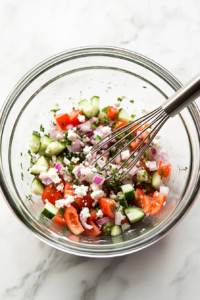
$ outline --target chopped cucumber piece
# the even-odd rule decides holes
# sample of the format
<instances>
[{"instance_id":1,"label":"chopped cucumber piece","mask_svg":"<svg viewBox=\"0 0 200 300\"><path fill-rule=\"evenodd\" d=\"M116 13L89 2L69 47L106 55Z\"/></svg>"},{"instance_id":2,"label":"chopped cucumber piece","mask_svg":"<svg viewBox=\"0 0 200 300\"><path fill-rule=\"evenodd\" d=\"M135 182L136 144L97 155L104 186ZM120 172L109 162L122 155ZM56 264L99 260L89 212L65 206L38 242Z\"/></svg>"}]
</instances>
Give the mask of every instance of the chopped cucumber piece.
<instances>
[{"instance_id":1,"label":"chopped cucumber piece","mask_svg":"<svg viewBox=\"0 0 200 300\"><path fill-rule=\"evenodd\" d=\"M121 234L122 230L121 231L121 226L117 225L113 225L115 226L112 226L111 231L111 236L116 236L120 234Z\"/></svg>"},{"instance_id":2,"label":"chopped cucumber piece","mask_svg":"<svg viewBox=\"0 0 200 300\"><path fill-rule=\"evenodd\" d=\"M145 170L139 170L137 173L137 181L144 182L150 181L149 180L149 175L147 171Z\"/></svg>"},{"instance_id":3,"label":"chopped cucumber piece","mask_svg":"<svg viewBox=\"0 0 200 300\"><path fill-rule=\"evenodd\" d=\"M45 152L45 154L50 155L48 156L58 155L65 150L66 147L65 144L66 143L55 141L51 143L50 143Z\"/></svg>"},{"instance_id":4,"label":"chopped cucumber piece","mask_svg":"<svg viewBox=\"0 0 200 300\"><path fill-rule=\"evenodd\" d=\"M31 174L35 175L39 175L40 174L42 170L41 171L41 167L45 167L47 169L49 168L49 164L45 157L44 156L40 156L33 166L31 167L32 171L31 169Z\"/></svg>"},{"instance_id":5,"label":"chopped cucumber piece","mask_svg":"<svg viewBox=\"0 0 200 300\"><path fill-rule=\"evenodd\" d=\"M56 207L49 202L47 202L44 206L43 210L42 210L41 214L50 219L51 219L57 214L58 210Z\"/></svg>"},{"instance_id":6,"label":"chopped cucumber piece","mask_svg":"<svg viewBox=\"0 0 200 300\"><path fill-rule=\"evenodd\" d=\"M118 110L120 111L119 112L116 118L117 120L121 120L129 122L131 119L127 112L122 108Z\"/></svg>"},{"instance_id":7,"label":"chopped cucumber piece","mask_svg":"<svg viewBox=\"0 0 200 300\"><path fill-rule=\"evenodd\" d=\"M126 200L122 192L120 192L117 194L119 202L122 207L128 207L127 201Z\"/></svg>"},{"instance_id":8,"label":"chopped cucumber piece","mask_svg":"<svg viewBox=\"0 0 200 300\"><path fill-rule=\"evenodd\" d=\"M158 173L158 171L155 171L152 175L152 181L151 179L153 189L158 190L159 188L163 182L161 177Z\"/></svg>"},{"instance_id":9,"label":"chopped cucumber piece","mask_svg":"<svg viewBox=\"0 0 200 300\"><path fill-rule=\"evenodd\" d=\"M44 191L44 187L45 188L43 184L39 179L35 178L34 179L32 182L31 187L31 192L37 195L42 195Z\"/></svg>"},{"instance_id":10,"label":"chopped cucumber piece","mask_svg":"<svg viewBox=\"0 0 200 300\"><path fill-rule=\"evenodd\" d=\"M85 98L83 101L82 99L79 103L78 101L79 106L85 107L90 105L89 104L87 100Z\"/></svg>"},{"instance_id":11,"label":"chopped cucumber piece","mask_svg":"<svg viewBox=\"0 0 200 300\"><path fill-rule=\"evenodd\" d=\"M30 140L29 141L29 145L30 149L33 153L37 154L40 148L40 137L37 135L34 134L34 132L31 136Z\"/></svg>"},{"instance_id":12,"label":"chopped cucumber piece","mask_svg":"<svg viewBox=\"0 0 200 300\"><path fill-rule=\"evenodd\" d=\"M50 143L54 142L55 141L51 139L48 135L44 135L43 139L40 145L39 154L40 155L46 154L45 153L45 152Z\"/></svg>"},{"instance_id":13,"label":"chopped cucumber piece","mask_svg":"<svg viewBox=\"0 0 200 300\"><path fill-rule=\"evenodd\" d=\"M111 230L113 226L113 221L111 218L109 221L102 225L102 229L104 234L106 235L110 235L111 234Z\"/></svg>"},{"instance_id":14,"label":"chopped cucumber piece","mask_svg":"<svg viewBox=\"0 0 200 300\"><path fill-rule=\"evenodd\" d=\"M81 109L82 112L86 117L87 118L89 119L93 117L93 107L90 105L86 106Z\"/></svg>"},{"instance_id":15,"label":"chopped cucumber piece","mask_svg":"<svg viewBox=\"0 0 200 300\"><path fill-rule=\"evenodd\" d=\"M128 219L131 224L138 222L144 218L146 214L145 214L143 210L139 208L134 206L130 206L130 207L124 209L124 211Z\"/></svg>"},{"instance_id":16,"label":"chopped cucumber piece","mask_svg":"<svg viewBox=\"0 0 200 300\"><path fill-rule=\"evenodd\" d=\"M130 201L136 200L135 199L135 192L133 188L130 184L125 184L127 185L122 185L121 188L125 198L125 200L129 202Z\"/></svg>"},{"instance_id":17,"label":"chopped cucumber piece","mask_svg":"<svg viewBox=\"0 0 200 300\"><path fill-rule=\"evenodd\" d=\"M105 116L106 118L107 114L101 111L100 111L98 115L98 119L103 120L104 118Z\"/></svg>"},{"instance_id":18,"label":"chopped cucumber piece","mask_svg":"<svg viewBox=\"0 0 200 300\"><path fill-rule=\"evenodd\" d=\"M124 209L121 205L116 209L116 212L121 212L122 215L125 216Z\"/></svg>"},{"instance_id":19,"label":"chopped cucumber piece","mask_svg":"<svg viewBox=\"0 0 200 300\"><path fill-rule=\"evenodd\" d=\"M93 96L90 101L91 105L93 108L93 116L96 117L98 115L99 111L99 97L97 96Z\"/></svg>"}]
</instances>

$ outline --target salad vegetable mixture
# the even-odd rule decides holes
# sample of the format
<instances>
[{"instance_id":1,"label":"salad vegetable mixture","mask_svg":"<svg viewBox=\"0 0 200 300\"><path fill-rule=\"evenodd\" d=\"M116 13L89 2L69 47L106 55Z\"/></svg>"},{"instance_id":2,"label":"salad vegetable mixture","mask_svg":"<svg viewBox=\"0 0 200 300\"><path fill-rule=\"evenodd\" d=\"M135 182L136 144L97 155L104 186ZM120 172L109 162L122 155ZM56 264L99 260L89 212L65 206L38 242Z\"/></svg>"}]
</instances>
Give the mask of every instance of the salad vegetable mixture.
<instances>
[{"instance_id":1,"label":"salad vegetable mixture","mask_svg":"<svg viewBox=\"0 0 200 300\"><path fill-rule=\"evenodd\" d=\"M148 126L137 125L137 131L126 137L118 147L114 147L101 158L91 167L91 162L101 154L92 155L91 150L96 143L116 129L132 121L134 116L130 117L124 109L119 107L122 99L118 98L118 102L114 105L99 110L99 97L95 96L89 102L85 100L80 101L78 107L73 108L71 112L63 114L58 114L59 109L53 110L55 119L52 125L52 130L41 138L41 134L35 131L31 135L30 142L31 166L29 170L34 177L31 187L32 193L41 196L44 206L41 214L50 219L55 223L77 235L83 233L89 236L108 235L117 236L132 224L140 221L146 216L155 215L161 211L165 203L169 188L164 185L164 178L170 177L171 165L168 161L167 153L158 151L158 140L155 139L140 160L122 180L118 172L109 182L106 177L114 174L131 153L149 133L154 128L149 128L134 141L119 155L98 174L97 173L115 153ZM117 141L113 140L103 147L105 150ZM41 124L40 131L45 131Z\"/></svg>"}]
</instances>

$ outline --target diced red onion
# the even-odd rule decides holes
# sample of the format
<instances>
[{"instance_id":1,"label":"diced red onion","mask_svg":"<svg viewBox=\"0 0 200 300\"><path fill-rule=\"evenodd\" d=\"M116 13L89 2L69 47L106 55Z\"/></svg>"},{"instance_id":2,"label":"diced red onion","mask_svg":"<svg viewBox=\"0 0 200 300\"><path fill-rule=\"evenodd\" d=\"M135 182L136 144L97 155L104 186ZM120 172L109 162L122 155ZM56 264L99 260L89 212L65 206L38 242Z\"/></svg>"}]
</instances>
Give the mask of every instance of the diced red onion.
<instances>
[{"instance_id":1,"label":"diced red onion","mask_svg":"<svg viewBox=\"0 0 200 300\"><path fill-rule=\"evenodd\" d=\"M59 164L57 164L55 168L58 170L59 173L62 169L62 166Z\"/></svg>"},{"instance_id":2,"label":"diced red onion","mask_svg":"<svg viewBox=\"0 0 200 300\"><path fill-rule=\"evenodd\" d=\"M165 152L161 152L161 157L163 161L168 161L168 154Z\"/></svg>"},{"instance_id":3,"label":"diced red onion","mask_svg":"<svg viewBox=\"0 0 200 300\"><path fill-rule=\"evenodd\" d=\"M137 173L139 169L135 166L129 171L129 174L133 176Z\"/></svg>"},{"instance_id":4,"label":"diced red onion","mask_svg":"<svg viewBox=\"0 0 200 300\"><path fill-rule=\"evenodd\" d=\"M81 150L80 139L79 138L75 139L73 142L72 140L71 147L71 152L80 152Z\"/></svg>"},{"instance_id":5,"label":"diced red onion","mask_svg":"<svg viewBox=\"0 0 200 300\"><path fill-rule=\"evenodd\" d=\"M54 140L57 140L56 135L57 137L58 132L59 133L61 132L58 130L53 130L48 132L50 133L50 138Z\"/></svg>"},{"instance_id":6,"label":"diced red onion","mask_svg":"<svg viewBox=\"0 0 200 300\"><path fill-rule=\"evenodd\" d=\"M157 164L156 161L149 161L148 163L148 167L150 171L154 171L158 170Z\"/></svg>"},{"instance_id":7,"label":"diced red onion","mask_svg":"<svg viewBox=\"0 0 200 300\"><path fill-rule=\"evenodd\" d=\"M93 123L98 121L98 118L96 117L93 117L89 120Z\"/></svg>"},{"instance_id":8,"label":"diced red onion","mask_svg":"<svg viewBox=\"0 0 200 300\"><path fill-rule=\"evenodd\" d=\"M121 161L121 154L120 154L116 156L115 161L118 165Z\"/></svg>"},{"instance_id":9,"label":"diced red onion","mask_svg":"<svg viewBox=\"0 0 200 300\"><path fill-rule=\"evenodd\" d=\"M97 138L95 137L100 136L102 138L105 136L103 132L97 128L98 129L94 130L94 138Z\"/></svg>"},{"instance_id":10,"label":"diced red onion","mask_svg":"<svg viewBox=\"0 0 200 300\"><path fill-rule=\"evenodd\" d=\"M88 122L84 122L83 124L77 126L79 129L80 127L80 129L83 133L88 132L90 132L92 130L91 123L90 121L86 121Z\"/></svg>"},{"instance_id":11,"label":"diced red onion","mask_svg":"<svg viewBox=\"0 0 200 300\"><path fill-rule=\"evenodd\" d=\"M105 179L105 178L100 177L100 176L96 174L93 176L95 176L93 180L94 183L98 184L98 185L103 183Z\"/></svg>"},{"instance_id":12,"label":"diced red onion","mask_svg":"<svg viewBox=\"0 0 200 300\"><path fill-rule=\"evenodd\" d=\"M79 167L77 174L78 175L82 174L81 173L81 168Z\"/></svg>"},{"instance_id":13,"label":"diced red onion","mask_svg":"<svg viewBox=\"0 0 200 300\"><path fill-rule=\"evenodd\" d=\"M163 195L168 195L169 191L169 187L164 186L160 186L160 193Z\"/></svg>"},{"instance_id":14,"label":"diced red onion","mask_svg":"<svg viewBox=\"0 0 200 300\"><path fill-rule=\"evenodd\" d=\"M91 133L90 133L86 136L91 139L94 135L92 131Z\"/></svg>"},{"instance_id":15,"label":"diced red onion","mask_svg":"<svg viewBox=\"0 0 200 300\"><path fill-rule=\"evenodd\" d=\"M134 158L135 157L137 156L139 152L137 150L134 154Z\"/></svg>"},{"instance_id":16,"label":"diced red onion","mask_svg":"<svg viewBox=\"0 0 200 300\"><path fill-rule=\"evenodd\" d=\"M93 227L93 226L86 223L86 222L80 214L80 221L84 228L89 229L87 230L91 230Z\"/></svg>"},{"instance_id":17,"label":"diced red onion","mask_svg":"<svg viewBox=\"0 0 200 300\"><path fill-rule=\"evenodd\" d=\"M150 148L151 153L153 156L156 155L157 151L155 148Z\"/></svg>"},{"instance_id":18,"label":"diced red onion","mask_svg":"<svg viewBox=\"0 0 200 300\"><path fill-rule=\"evenodd\" d=\"M109 217L105 217L96 221L97 225L102 225L109 221L111 219Z\"/></svg>"},{"instance_id":19,"label":"diced red onion","mask_svg":"<svg viewBox=\"0 0 200 300\"><path fill-rule=\"evenodd\" d=\"M48 179L45 179L46 184L48 185L52 183L52 180L50 178L46 178Z\"/></svg>"},{"instance_id":20,"label":"diced red onion","mask_svg":"<svg viewBox=\"0 0 200 300\"><path fill-rule=\"evenodd\" d=\"M73 125L69 124L66 126L66 130L73 129L75 127Z\"/></svg>"},{"instance_id":21,"label":"diced red onion","mask_svg":"<svg viewBox=\"0 0 200 300\"><path fill-rule=\"evenodd\" d=\"M115 212L115 218L114 219L115 225L121 225L121 212Z\"/></svg>"},{"instance_id":22,"label":"diced red onion","mask_svg":"<svg viewBox=\"0 0 200 300\"><path fill-rule=\"evenodd\" d=\"M66 146L69 152L72 152L71 147L71 145L68 145Z\"/></svg>"}]
</instances>

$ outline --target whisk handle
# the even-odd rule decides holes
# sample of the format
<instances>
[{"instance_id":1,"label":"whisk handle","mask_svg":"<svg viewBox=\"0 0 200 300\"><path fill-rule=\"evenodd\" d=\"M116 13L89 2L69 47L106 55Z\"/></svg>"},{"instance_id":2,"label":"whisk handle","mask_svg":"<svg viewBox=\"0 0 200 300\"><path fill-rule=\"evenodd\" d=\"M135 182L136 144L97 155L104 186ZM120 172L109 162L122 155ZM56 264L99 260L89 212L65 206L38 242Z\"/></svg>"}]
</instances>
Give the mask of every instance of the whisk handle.
<instances>
[{"instance_id":1,"label":"whisk handle","mask_svg":"<svg viewBox=\"0 0 200 300\"><path fill-rule=\"evenodd\" d=\"M195 100L196 98L200 96L200 74L198 74L198 75L181 88L166 101L162 104L162 107L165 112L171 117L173 117L189 104Z\"/></svg>"}]
</instances>

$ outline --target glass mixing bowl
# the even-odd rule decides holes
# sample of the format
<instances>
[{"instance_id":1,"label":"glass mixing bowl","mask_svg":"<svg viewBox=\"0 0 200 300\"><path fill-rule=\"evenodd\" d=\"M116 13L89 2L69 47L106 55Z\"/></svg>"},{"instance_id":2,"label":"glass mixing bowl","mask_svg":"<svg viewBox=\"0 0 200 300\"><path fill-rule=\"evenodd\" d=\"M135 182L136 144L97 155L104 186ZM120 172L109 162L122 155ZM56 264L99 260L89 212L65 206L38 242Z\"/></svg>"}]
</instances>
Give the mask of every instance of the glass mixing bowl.
<instances>
[{"instance_id":1,"label":"glass mixing bowl","mask_svg":"<svg viewBox=\"0 0 200 300\"><path fill-rule=\"evenodd\" d=\"M27 170L30 164L30 158L27 152L29 137L33 130L39 130L41 123L47 130L53 117L51 110L56 108L55 101L60 103L61 112L66 112L70 110L74 103L84 99L89 99L94 95L100 96L101 108L116 102L118 97L124 98L122 102L123 107L131 114L141 115L142 110L153 110L180 88L181 84L174 76L158 64L148 58L136 53L127 50L109 47L87 47L60 53L40 63L23 77L11 92L3 106L0 115L0 182L2 191L8 204L17 217L40 239L50 245L65 252L91 257L104 257L119 256L140 250L152 244L161 238L173 228L186 213L194 201L198 191L200 176L199 142L200 128L200 116L198 108L194 103L166 123L160 132L161 144L169 155L169 159L172 165L172 173L168 184L170 191L165 207L159 214L152 217L145 217L142 222L132 225L130 229L115 237L105 236L92 238L84 235L76 236L55 224L51 221L41 217L40 213L43 206L39 196L32 195L33 202L29 199L30 187L33 177ZM134 100L134 104L130 103L129 99Z\"/></svg>"}]
</instances>

